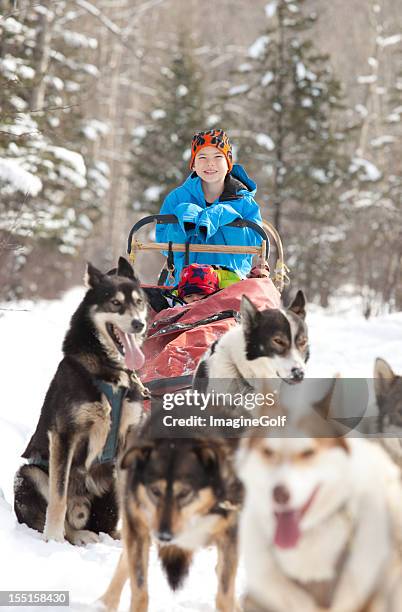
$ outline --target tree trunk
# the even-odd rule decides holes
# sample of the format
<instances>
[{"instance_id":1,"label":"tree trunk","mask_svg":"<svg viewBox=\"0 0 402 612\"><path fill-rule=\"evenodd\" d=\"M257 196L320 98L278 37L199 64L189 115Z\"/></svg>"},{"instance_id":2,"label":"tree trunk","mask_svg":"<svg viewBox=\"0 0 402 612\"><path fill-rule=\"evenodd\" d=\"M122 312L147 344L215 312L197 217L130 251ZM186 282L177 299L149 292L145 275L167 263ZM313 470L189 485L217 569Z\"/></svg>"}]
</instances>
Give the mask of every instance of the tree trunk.
<instances>
[{"instance_id":1,"label":"tree trunk","mask_svg":"<svg viewBox=\"0 0 402 612\"><path fill-rule=\"evenodd\" d=\"M38 24L36 28L36 42L34 52L34 65L36 73L35 80L35 84L32 90L30 98L30 108L34 110L42 108L44 104L46 89L46 84L44 78L48 71L50 57L52 34L52 27L54 20L54 15L49 7L51 3L47 0L41 4L47 9L38 13Z\"/></svg>"}]
</instances>

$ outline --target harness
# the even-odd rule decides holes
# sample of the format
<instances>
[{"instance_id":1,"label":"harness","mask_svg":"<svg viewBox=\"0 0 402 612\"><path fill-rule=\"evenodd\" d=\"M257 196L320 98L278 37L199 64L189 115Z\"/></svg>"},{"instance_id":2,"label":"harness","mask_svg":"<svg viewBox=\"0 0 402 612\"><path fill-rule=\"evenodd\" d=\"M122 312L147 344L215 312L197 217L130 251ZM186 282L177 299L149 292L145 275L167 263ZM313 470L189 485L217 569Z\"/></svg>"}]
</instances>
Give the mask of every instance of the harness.
<instances>
[{"instance_id":1,"label":"harness","mask_svg":"<svg viewBox=\"0 0 402 612\"><path fill-rule=\"evenodd\" d=\"M101 380L95 379L95 384L99 391L106 396L111 406L111 426L102 452L101 456L97 458L96 462L100 464L115 460L118 441L118 433L120 424L123 400L127 392L127 388L123 387L119 387L115 390L112 385Z\"/></svg>"},{"instance_id":2,"label":"harness","mask_svg":"<svg viewBox=\"0 0 402 612\"><path fill-rule=\"evenodd\" d=\"M98 390L106 396L111 406L111 424L109 432L101 455L95 460L94 464L101 464L114 461L116 457L118 442L118 434L120 425L123 401L127 393L128 389L120 386L116 388L112 385L100 379L94 379L94 383ZM137 374L132 371L127 371L131 380L139 386L141 395L145 398L149 398L150 394L147 388L141 382ZM49 461L38 457L28 459L28 464L49 469Z\"/></svg>"}]
</instances>

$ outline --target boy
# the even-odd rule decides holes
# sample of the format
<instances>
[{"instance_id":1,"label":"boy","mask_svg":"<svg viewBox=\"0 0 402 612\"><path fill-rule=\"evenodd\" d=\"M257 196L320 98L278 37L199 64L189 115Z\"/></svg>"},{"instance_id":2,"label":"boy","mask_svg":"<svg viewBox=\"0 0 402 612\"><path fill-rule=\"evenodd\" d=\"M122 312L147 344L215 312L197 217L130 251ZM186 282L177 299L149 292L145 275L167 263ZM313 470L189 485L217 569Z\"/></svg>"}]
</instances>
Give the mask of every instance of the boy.
<instances>
[{"instance_id":1,"label":"boy","mask_svg":"<svg viewBox=\"0 0 402 612\"><path fill-rule=\"evenodd\" d=\"M216 271L209 265L195 263L183 268L180 280L178 284L177 292L179 297L188 304L199 300L218 291L219 289L219 280Z\"/></svg>"},{"instance_id":2,"label":"boy","mask_svg":"<svg viewBox=\"0 0 402 612\"><path fill-rule=\"evenodd\" d=\"M233 165L232 150L228 137L223 130L209 130L195 135L192 141L190 165L192 173L183 184L168 194L161 208L160 214L174 214L178 219L178 224L160 225L156 226L156 241L178 243L240 245L254 246L260 244L261 238L249 228L227 227L227 224L237 219L245 219L261 224L260 208L254 199L256 185L247 175L244 169L238 164ZM188 263L195 262L223 266L235 272L240 279L247 277L251 270L252 256L248 255L224 253L190 253ZM182 269L185 265L185 253L174 253L175 283L179 281Z\"/></svg>"}]
</instances>

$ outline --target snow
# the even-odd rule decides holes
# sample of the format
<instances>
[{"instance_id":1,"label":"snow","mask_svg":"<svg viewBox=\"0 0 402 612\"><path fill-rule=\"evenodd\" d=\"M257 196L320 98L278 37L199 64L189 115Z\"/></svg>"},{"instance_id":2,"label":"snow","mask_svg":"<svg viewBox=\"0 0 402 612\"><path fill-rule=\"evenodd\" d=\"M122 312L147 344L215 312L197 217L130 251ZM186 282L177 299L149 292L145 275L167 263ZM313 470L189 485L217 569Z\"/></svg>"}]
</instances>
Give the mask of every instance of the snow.
<instances>
[{"instance_id":1,"label":"snow","mask_svg":"<svg viewBox=\"0 0 402 612\"><path fill-rule=\"evenodd\" d=\"M365 181L372 181L374 182L380 179L382 175L379 169L371 162L365 159L357 157L354 157L350 166L349 169L351 173L359 172L359 176L360 180Z\"/></svg>"},{"instance_id":2,"label":"snow","mask_svg":"<svg viewBox=\"0 0 402 612\"><path fill-rule=\"evenodd\" d=\"M83 34L71 31L64 30L62 34L66 44L74 48L96 49L98 47L98 43L97 39L87 36Z\"/></svg>"},{"instance_id":3,"label":"snow","mask_svg":"<svg viewBox=\"0 0 402 612\"><path fill-rule=\"evenodd\" d=\"M86 171L86 168L84 160L81 154L70 150L63 147L56 147L54 146L49 149L55 156L57 158L66 162L73 167L78 174L85 175Z\"/></svg>"},{"instance_id":4,"label":"snow","mask_svg":"<svg viewBox=\"0 0 402 612\"><path fill-rule=\"evenodd\" d=\"M32 68L28 66L24 65L20 65L18 68L18 73L21 78L30 80L34 78L35 76L35 70Z\"/></svg>"},{"instance_id":5,"label":"snow","mask_svg":"<svg viewBox=\"0 0 402 612\"><path fill-rule=\"evenodd\" d=\"M276 0L274 0L265 5L265 13L267 18L271 18L275 16L277 8L278 1Z\"/></svg>"},{"instance_id":6,"label":"snow","mask_svg":"<svg viewBox=\"0 0 402 612\"><path fill-rule=\"evenodd\" d=\"M35 197L42 189L42 183L40 179L21 167L20 163L14 159L0 158L0 182L4 181L8 183L12 191L19 191L25 194L28 194Z\"/></svg>"},{"instance_id":7,"label":"snow","mask_svg":"<svg viewBox=\"0 0 402 612\"><path fill-rule=\"evenodd\" d=\"M12 95L9 99L10 102L14 107L17 111L22 111L26 109L28 105L27 106L27 102L20 97L16 95Z\"/></svg>"},{"instance_id":8,"label":"snow","mask_svg":"<svg viewBox=\"0 0 402 612\"><path fill-rule=\"evenodd\" d=\"M256 135L256 141L258 145L270 151L274 150L275 146L275 145L272 139L266 134L260 133Z\"/></svg>"},{"instance_id":9,"label":"snow","mask_svg":"<svg viewBox=\"0 0 402 612\"><path fill-rule=\"evenodd\" d=\"M63 91L64 89L64 81L58 77L57 77L50 75L46 75L44 78L45 82L49 84L54 87L57 91Z\"/></svg>"},{"instance_id":10,"label":"snow","mask_svg":"<svg viewBox=\"0 0 402 612\"><path fill-rule=\"evenodd\" d=\"M160 186L155 185L147 188L144 192L144 198L148 201L158 201L162 192L163 192L164 188Z\"/></svg>"},{"instance_id":11,"label":"snow","mask_svg":"<svg viewBox=\"0 0 402 612\"><path fill-rule=\"evenodd\" d=\"M271 71L267 71L263 76L261 79L261 84L264 88L265 87L271 83L274 79L274 73Z\"/></svg>"},{"instance_id":12,"label":"snow","mask_svg":"<svg viewBox=\"0 0 402 612\"><path fill-rule=\"evenodd\" d=\"M151 116L153 120L157 120L162 119L166 117L166 111L163 109L154 109L156 110L152 111Z\"/></svg>"},{"instance_id":13,"label":"snow","mask_svg":"<svg viewBox=\"0 0 402 612\"><path fill-rule=\"evenodd\" d=\"M98 68L95 65L91 64L83 64L81 68L85 72L89 75L95 78L99 77L100 76L100 72Z\"/></svg>"},{"instance_id":14,"label":"snow","mask_svg":"<svg viewBox=\"0 0 402 612\"><path fill-rule=\"evenodd\" d=\"M189 92L188 88L184 85L182 84L177 87L176 92L177 97L182 97L186 96Z\"/></svg>"},{"instance_id":15,"label":"snow","mask_svg":"<svg viewBox=\"0 0 402 612\"><path fill-rule=\"evenodd\" d=\"M81 129L86 138L92 141L96 141L99 137L104 136L108 133L109 129L108 125L105 123L96 119L93 119L86 122L84 126Z\"/></svg>"},{"instance_id":16,"label":"snow","mask_svg":"<svg viewBox=\"0 0 402 612\"><path fill-rule=\"evenodd\" d=\"M325 171L321 168L311 168L310 173L311 177L315 180L320 184L324 184L329 182L330 180Z\"/></svg>"},{"instance_id":17,"label":"snow","mask_svg":"<svg viewBox=\"0 0 402 612\"><path fill-rule=\"evenodd\" d=\"M218 124L221 120L221 119L220 115L214 114L212 114L208 116L206 121L208 127L211 127Z\"/></svg>"},{"instance_id":18,"label":"snow","mask_svg":"<svg viewBox=\"0 0 402 612\"><path fill-rule=\"evenodd\" d=\"M254 59L257 59L262 56L265 52L266 48L270 41L270 36L264 35L258 38L248 49L248 56Z\"/></svg>"},{"instance_id":19,"label":"snow","mask_svg":"<svg viewBox=\"0 0 402 612\"><path fill-rule=\"evenodd\" d=\"M364 75L360 76L357 78L357 82L360 84L371 84L376 82L377 80L377 75L371 74L373 75Z\"/></svg>"},{"instance_id":20,"label":"snow","mask_svg":"<svg viewBox=\"0 0 402 612\"><path fill-rule=\"evenodd\" d=\"M301 101L301 106L304 108L308 108L312 107L313 103L312 99L308 97L304 97Z\"/></svg>"},{"instance_id":21,"label":"snow","mask_svg":"<svg viewBox=\"0 0 402 612\"><path fill-rule=\"evenodd\" d=\"M301 62L298 62L296 68L297 79L300 80L304 80L306 76L307 72L305 65Z\"/></svg>"},{"instance_id":22,"label":"snow","mask_svg":"<svg viewBox=\"0 0 402 612\"><path fill-rule=\"evenodd\" d=\"M25 446L36 423L45 393L61 354L60 347L69 320L83 294L82 288L75 288L56 301L24 302L0 304L0 335L3 349L0 355L0 366L2 373L2 400L0 410L0 488L4 491L5 500L0 496L0 543L4 562L2 566L2 583L6 589L58 590L70 590L70 612L88 612L97 608L92 604L104 591L114 571L122 545L104 534L100 543L75 548L67 543L44 542L40 534L16 522L12 509L13 476L21 461L19 457ZM311 358L308 364L309 377L331 377L336 371L346 377L371 377L375 358L380 356L388 360L396 372L402 371L402 313L387 314L367 321L361 315L361 299L351 296L346 293L331 303L328 311L312 304L307 311L311 345ZM216 583L214 568L216 561L215 550L207 549L196 554L188 579L183 588L174 594L169 590L153 549L150 562L150 612L213 612ZM121 610L128 610L129 592L127 586L123 594ZM236 590L241 594L244 581L244 573L241 565ZM21 368L21 344L15 338L24 338L23 362L29 367ZM38 612L46 612L49 608L38 608Z\"/></svg>"},{"instance_id":23,"label":"snow","mask_svg":"<svg viewBox=\"0 0 402 612\"><path fill-rule=\"evenodd\" d=\"M141 125L142 126L137 126L137 127L133 129L131 133L134 138L137 138L142 139L146 137L147 131L145 127Z\"/></svg>"},{"instance_id":24,"label":"snow","mask_svg":"<svg viewBox=\"0 0 402 612\"><path fill-rule=\"evenodd\" d=\"M395 142L395 137L391 135L385 135L381 136L371 140L370 143L373 148L378 148L383 146L387 144L391 144Z\"/></svg>"},{"instance_id":25,"label":"snow","mask_svg":"<svg viewBox=\"0 0 402 612\"><path fill-rule=\"evenodd\" d=\"M233 96L248 92L250 86L247 84L239 84L241 85L234 86L229 89L228 94L228 95Z\"/></svg>"},{"instance_id":26,"label":"snow","mask_svg":"<svg viewBox=\"0 0 402 612\"><path fill-rule=\"evenodd\" d=\"M368 111L366 107L362 104L358 104L355 106L355 110L363 117L365 117L368 115Z\"/></svg>"},{"instance_id":27,"label":"snow","mask_svg":"<svg viewBox=\"0 0 402 612\"><path fill-rule=\"evenodd\" d=\"M1 25L2 29L10 33L15 34L20 34L23 30L23 25L12 17L8 17L7 19L3 19Z\"/></svg>"},{"instance_id":28,"label":"snow","mask_svg":"<svg viewBox=\"0 0 402 612\"><path fill-rule=\"evenodd\" d=\"M376 41L379 46L383 48L393 45L397 44L402 41L402 35L400 34L396 34L391 36L385 37L379 36L377 37Z\"/></svg>"}]
</instances>

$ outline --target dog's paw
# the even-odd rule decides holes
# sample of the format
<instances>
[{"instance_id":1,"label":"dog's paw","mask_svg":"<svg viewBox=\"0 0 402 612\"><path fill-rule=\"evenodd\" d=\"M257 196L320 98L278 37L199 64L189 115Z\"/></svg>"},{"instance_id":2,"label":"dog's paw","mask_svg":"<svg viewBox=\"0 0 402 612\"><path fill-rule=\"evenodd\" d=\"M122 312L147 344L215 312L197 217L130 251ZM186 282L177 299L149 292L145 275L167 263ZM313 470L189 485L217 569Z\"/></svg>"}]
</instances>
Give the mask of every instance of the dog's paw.
<instances>
[{"instance_id":1,"label":"dog's paw","mask_svg":"<svg viewBox=\"0 0 402 612\"><path fill-rule=\"evenodd\" d=\"M65 542L64 534L63 530L57 529L48 528L46 525L43 534L43 538L46 542L51 541L61 542Z\"/></svg>"},{"instance_id":2,"label":"dog's paw","mask_svg":"<svg viewBox=\"0 0 402 612\"><path fill-rule=\"evenodd\" d=\"M93 543L96 543L100 541L99 535L94 532L87 530L77 530L75 531L71 530L68 535L68 539L71 544L76 545L85 545Z\"/></svg>"}]
</instances>

